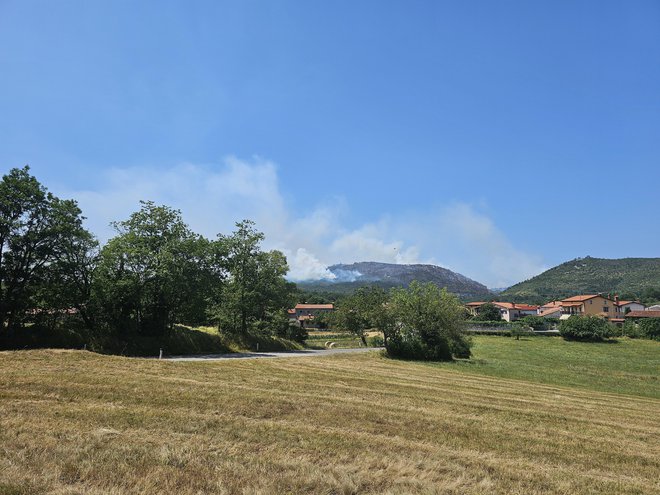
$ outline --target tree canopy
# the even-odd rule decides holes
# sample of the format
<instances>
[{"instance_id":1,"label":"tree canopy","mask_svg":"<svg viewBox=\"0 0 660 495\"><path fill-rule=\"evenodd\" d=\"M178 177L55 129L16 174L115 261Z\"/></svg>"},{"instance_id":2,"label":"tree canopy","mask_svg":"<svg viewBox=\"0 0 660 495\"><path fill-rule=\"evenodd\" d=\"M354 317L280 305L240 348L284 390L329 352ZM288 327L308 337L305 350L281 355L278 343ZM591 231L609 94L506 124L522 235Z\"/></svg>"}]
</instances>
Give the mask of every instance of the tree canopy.
<instances>
[{"instance_id":1,"label":"tree canopy","mask_svg":"<svg viewBox=\"0 0 660 495\"><path fill-rule=\"evenodd\" d=\"M29 166L21 169L13 169L0 180L0 332L14 333L27 319L46 314L48 310L66 305L80 308L88 294L87 280L84 273L89 254L97 247L94 239L82 226L83 217L75 201L59 199L47 191L29 172Z\"/></svg>"},{"instance_id":2,"label":"tree canopy","mask_svg":"<svg viewBox=\"0 0 660 495\"><path fill-rule=\"evenodd\" d=\"M160 338L168 334L175 324L198 325L217 324L222 331L245 335L250 333L304 337L304 332L289 332L286 310L294 304L295 285L285 279L288 268L285 256L280 251L264 251L261 246L264 236L249 219L237 223L235 232L210 240L192 231L178 210L149 201L141 201L138 209L126 219L111 223L117 234L102 247L83 226L83 217L75 201L56 198L25 168L12 170L0 180L0 341L28 329L27 323L37 324L28 331L44 327L53 328L60 320L67 319L67 326L85 328L88 336L115 343L143 337Z\"/></svg>"}]
</instances>

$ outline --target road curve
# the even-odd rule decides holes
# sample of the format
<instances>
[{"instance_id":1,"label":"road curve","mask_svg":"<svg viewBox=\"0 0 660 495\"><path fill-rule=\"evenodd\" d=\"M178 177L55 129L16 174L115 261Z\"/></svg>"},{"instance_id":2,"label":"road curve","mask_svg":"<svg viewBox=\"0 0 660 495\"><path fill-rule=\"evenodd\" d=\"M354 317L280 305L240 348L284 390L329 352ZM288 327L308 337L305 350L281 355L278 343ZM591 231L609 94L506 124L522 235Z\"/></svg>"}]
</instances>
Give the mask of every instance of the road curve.
<instances>
[{"instance_id":1,"label":"road curve","mask_svg":"<svg viewBox=\"0 0 660 495\"><path fill-rule=\"evenodd\" d=\"M371 347L367 348L332 349L316 350L282 351L278 352L248 352L221 354L193 355L194 356L175 356L163 357L162 360L173 361L211 361L241 359L276 358L320 357L331 355L341 354L360 353L372 351L379 351L384 348L379 347Z\"/></svg>"}]
</instances>

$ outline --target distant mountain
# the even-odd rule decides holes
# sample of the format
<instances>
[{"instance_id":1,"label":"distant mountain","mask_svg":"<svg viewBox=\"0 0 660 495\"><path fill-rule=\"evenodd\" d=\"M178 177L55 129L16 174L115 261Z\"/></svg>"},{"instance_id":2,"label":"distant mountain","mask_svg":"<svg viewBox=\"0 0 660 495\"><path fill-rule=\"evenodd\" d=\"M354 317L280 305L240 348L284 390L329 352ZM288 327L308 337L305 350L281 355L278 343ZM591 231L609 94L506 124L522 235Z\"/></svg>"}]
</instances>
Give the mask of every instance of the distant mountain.
<instances>
[{"instance_id":1,"label":"distant mountain","mask_svg":"<svg viewBox=\"0 0 660 495\"><path fill-rule=\"evenodd\" d=\"M369 285L376 285L384 288L399 287L406 287L414 280L421 282L431 282L440 287L446 287L448 291L452 292L465 299L484 298L493 296L486 286L457 273L439 266L426 264L413 264L409 265L372 262L357 262L359 263L333 265L327 268L337 277L332 280L309 281L298 283L301 289L313 291L323 291L344 293L351 292L358 287Z\"/></svg>"},{"instance_id":2,"label":"distant mountain","mask_svg":"<svg viewBox=\"0 0 660 495\"><path fill-rule=\"evenodd\" d=\"M511 300L515 302L537 302L558 299L582 293L606 293L615 292L621 294L640 294L646 289L654 287L660 287L660 258L639 258L605 259L587 257L566 262L548 270L526 281L516 284L499 294L500 300Z\"/></svg>"}]
</instances>

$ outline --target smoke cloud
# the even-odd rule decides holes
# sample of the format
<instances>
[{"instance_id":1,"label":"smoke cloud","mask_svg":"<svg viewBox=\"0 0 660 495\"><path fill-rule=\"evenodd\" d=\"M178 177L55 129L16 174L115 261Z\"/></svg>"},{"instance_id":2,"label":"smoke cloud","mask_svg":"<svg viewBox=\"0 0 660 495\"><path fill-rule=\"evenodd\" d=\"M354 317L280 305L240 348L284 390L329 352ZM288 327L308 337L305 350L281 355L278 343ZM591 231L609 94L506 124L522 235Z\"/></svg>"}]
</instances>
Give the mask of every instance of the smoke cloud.
<instances>
[{"instance_id":1,"label":"smoke cloud","mask_svg":"<svg viewBox=\"0 0 660 495\"><path fill-rule=\"evenodd\" d=\"M254 220L266 236L265 248L282 250L287 256L290 267L289 278L296 281L313 279L342 280L358 277L360 273L334 274L327 269L327 265L360 261L375 261L395 263L436 263L493 287L506 286L539 273L545 269L539 258L516 249L490 218L467 203L454 203L434 211L412 212L397 216L387 215L356 228L347 228L343 220L350 214L350 207L344 198L329 198L302 216L286 203L278 178L277 167L273 162L257 157L247 161L228 156L220 166L206 166L186 163L167 169L147 167L113 168L105 172L101 187L91 190L67 190L53 191L59 196L77 199L87 219L87 227L103 241L115 235L109 225L111 221L124 219L139 208L139 200L152 200L181 210L184 219L194 231L213 238L219 233L231 233L236 221L246 218Z\"/></svg>"}]
</instances>

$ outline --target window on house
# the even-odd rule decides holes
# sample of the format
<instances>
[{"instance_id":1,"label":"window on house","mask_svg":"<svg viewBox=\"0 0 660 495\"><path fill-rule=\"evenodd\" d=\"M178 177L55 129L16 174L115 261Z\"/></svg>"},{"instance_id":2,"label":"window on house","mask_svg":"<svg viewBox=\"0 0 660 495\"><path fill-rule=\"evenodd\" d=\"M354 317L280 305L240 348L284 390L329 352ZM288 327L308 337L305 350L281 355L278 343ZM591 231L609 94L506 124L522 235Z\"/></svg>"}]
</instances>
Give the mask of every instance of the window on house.
<instances>
[{"instance_id":1,"label":"window on house","mask_svg":"<svg viewBox=\"0 0 660 495\"><path fill-rule=\"evenodd\" d=\"M605 306L603 308L604 313L605 312L609 312L609 307Z\"/></svg>"}]
</instances>

